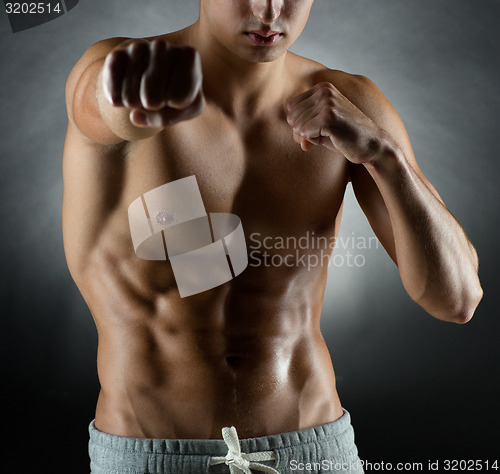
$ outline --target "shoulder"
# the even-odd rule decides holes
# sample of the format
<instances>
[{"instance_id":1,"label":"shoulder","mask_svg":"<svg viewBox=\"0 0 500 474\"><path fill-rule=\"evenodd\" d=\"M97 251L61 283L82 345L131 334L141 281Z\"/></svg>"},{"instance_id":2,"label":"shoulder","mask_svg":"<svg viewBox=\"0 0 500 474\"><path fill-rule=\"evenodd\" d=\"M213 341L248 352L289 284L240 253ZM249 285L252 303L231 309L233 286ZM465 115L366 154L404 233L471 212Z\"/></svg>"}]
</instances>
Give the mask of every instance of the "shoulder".
<instances>
[{"instance_id":1,"label":"shoulder","mask_svg":"<svg viewBox=\"0 0 500 474\"><path fill-rule=\"evenodd\" d=\"M325 82L330 83L345 97L367 116L377 123L386 125L390 122L395 119L397 115L392 105L372 79L360 74L353 74L342 71L325 68L317 72L314 79L314 83Z\"/></svg>"},{"instance_id":2,"label":"shoulder","mask_svg":"<svg viewBox=\"0 0 500 474\"><path fill-rule=\"evenodd\" d=\"M369 117L373 119L384 114L392 114L394 110L388 100L376 84L369 78L364 75L351 73L336 69L332 69L316 61L289 52L289 63L294 76L298 82L297 87L303 90L306 90L313 87L317 84L327 82L331 84L344 96Z\"/></svg>"},{"instance_id":3,"label":"shoulder","mask_svg":"<svg viewBox=\"0 0 500 474\"><path fill-rule=\"evenodd\" d=\"M123 37L115 37L101 40L91 45L78 60L74 65L67 79L66 86L66 95L68 100L68 94L74 91L76 84L80 79L84 71L91 65L100 59L106 56L115 46L131 38Z\"/></svg>"},{"instance_id":4,"label":"shoulder","mask_svg":"<svg viewBox=\"0 0 500 474\"><path fill-rule=\"evenodd\" d=\"M330 82L339 89L352 89L356 88L361 89L372 86L374 86L373 82L365 76L350 73L336 69L332 69L319 62L296 54L289 51L287 54L287 62L289 70L297 78L306 81L312 85L321 82Z\"/></svg>"}]
</instances>

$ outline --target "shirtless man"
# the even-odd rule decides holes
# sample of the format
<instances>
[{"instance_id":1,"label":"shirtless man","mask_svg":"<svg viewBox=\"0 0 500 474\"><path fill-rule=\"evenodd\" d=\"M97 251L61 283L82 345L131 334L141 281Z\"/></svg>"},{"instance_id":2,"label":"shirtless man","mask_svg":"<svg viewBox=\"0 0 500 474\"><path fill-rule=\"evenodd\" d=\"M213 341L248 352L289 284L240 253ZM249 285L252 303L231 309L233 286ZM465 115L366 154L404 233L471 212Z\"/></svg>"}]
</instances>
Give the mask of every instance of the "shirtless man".
<instances>
[{"instance_id":1,"label":"shirtless man","mask_svg":"<svg viewBox=\"0 0 500 474\"><path fill-rule=\"evenodd\" d=\"M69 121L64 151L63 232L68 267L91 311L98 330L98 371L101 387L95 417L90 427L91 472L230 472L307 472L319 472L306 462L336 461L337 472L363 472L360 466L350 462L358 459L350 419L337 394L331 358L320 331L320 316L328 266L250 265L237 278L209 290L181 299L169 261L140 260L134 252L127 214L128 206L141 195L164 184L195 175L207 210L234 213L241 219L245 235L302 237L308 232L333 238L338 233L346 184L351 181L356 196L376 235L396 264L408 295L436 319L462 324L470 320L482 296L477 254L464 232L417 165L405 128L393 107L369 79L329 68L288 51L306 24L314 0L201 0L199 21L183 30L146 39L112 38L93 44L78 62L68 78L66 93ZM311 247L304 254L315 255L320 251Z\"/></svg>"}]
</instances>

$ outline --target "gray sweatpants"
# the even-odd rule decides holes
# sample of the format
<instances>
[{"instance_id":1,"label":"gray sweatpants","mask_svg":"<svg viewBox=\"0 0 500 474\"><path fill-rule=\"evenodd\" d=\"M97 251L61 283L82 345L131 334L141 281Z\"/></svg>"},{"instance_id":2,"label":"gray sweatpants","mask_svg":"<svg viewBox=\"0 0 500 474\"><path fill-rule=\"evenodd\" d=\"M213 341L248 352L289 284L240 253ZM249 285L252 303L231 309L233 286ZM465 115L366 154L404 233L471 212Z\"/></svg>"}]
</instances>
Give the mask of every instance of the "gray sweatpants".
<instances>
[{"instance_id":1,"label":"gray sweatpants","mask_svg":"<svg viewBox=\"0 0 500 474\"><path fill-rule=\"evenodd\" d=\"M344 415L336 421L307 429L279 434L238 440L236 430L232 428L223 428L223 439L153 439L124 437L107 434L96 429L93 420L89 427L90 438L89 447L92 474L223 474L244 474L264 472L284 474L297 473L317 474L330 472L363 474L363 469L360 463L349 412L344 409Z\"/></svg>"}]
</instances>

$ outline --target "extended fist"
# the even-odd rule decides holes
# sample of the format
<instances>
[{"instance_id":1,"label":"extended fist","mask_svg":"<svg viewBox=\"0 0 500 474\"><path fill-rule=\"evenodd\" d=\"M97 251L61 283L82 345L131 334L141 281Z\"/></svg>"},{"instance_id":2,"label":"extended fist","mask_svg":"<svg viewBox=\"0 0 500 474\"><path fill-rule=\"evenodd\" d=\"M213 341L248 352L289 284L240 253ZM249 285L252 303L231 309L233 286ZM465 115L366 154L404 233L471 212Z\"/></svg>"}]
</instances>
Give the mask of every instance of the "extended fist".
<instances>
[{"instance_id":1,"label":"extended fist","mask_svg":"<svg viewBox=\"0 0 500 474\"><path fill-rule=\"evenodd\" d=\"M386 135L373 121L364 114L330 83L320 83L289 101L287 105L287 121L292 126L294 140L298 142L304 151L308 151L313 145L322 145L345 156L350 161L357 164L366 163L374 159L382 150Z\"/></svg>"},{"instance_id":2,"label":"extended fist","mask_svg":"<svg viewBox=\"0 0 500 474\"><path fill-rule=\"evenodd\" d=\"M189 47L179 47L171 45L163 40L149 41L138 39L116 48L107 55L102 72L102 80L105 96L113 106L132 108L129 118L135 126L163 127L198 116L204 108L204 99L202 89L202 74L200 57L197 51Z\"/></svg>"}]
</instances>

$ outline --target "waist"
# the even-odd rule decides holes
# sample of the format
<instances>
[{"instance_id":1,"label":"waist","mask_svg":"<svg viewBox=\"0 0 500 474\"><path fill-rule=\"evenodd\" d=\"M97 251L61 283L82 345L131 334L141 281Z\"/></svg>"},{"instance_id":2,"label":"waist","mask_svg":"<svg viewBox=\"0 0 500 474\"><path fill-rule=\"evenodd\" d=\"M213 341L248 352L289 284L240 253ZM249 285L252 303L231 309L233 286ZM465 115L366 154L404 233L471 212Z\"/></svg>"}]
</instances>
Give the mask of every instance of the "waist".
<instances>
[{"instance_id":1,"label":"waist","mask_svg":"<svg viewBox=\"0 0 500 474\"><path fill-rule=\"evenodd\" d=\"M188 453L194 455L210 455L214 456L227 454L227 444L221 439L221 432L217 433L216 437L208 439L183 439L118 437L97 429L95 419L89 425L90 442L102 448L107 448L112 451L117 451L123 447L128 452L134 451L152 454L177 455L181 453ZM345 435L351 435L352 429L350 414L345 408L341 407L339 416L332 421L300 430L270 434L258 437L242 438L238 429L239 441L242 451L249 452L263 450L283 449L304 443L319 442L327 442Z\"/></svg>"},{"instance_id":2,"label":"waist","mask_svg":"<svg viewBox=\"0 0 500 474\"><path fill-rule=\"evenodd\" d=\"M102 388L96 412L96 426L106 432L123 436L187 438L211 438L224 426L228 426L239 420L246 430L241 436L255 436L268 433L270 428L276 432L285 432L326 421L340 412L340 402L336 393L334 373L328 350L321 336L315 335L291 340L284 337L243 337L228 341L217 350L217 345L182 344L173 342L165 347L150 343L142 344L139 338L130 338L127 344L119 344L100 339L98 362L99 376Z\"/></svg>"}]
</instances>

